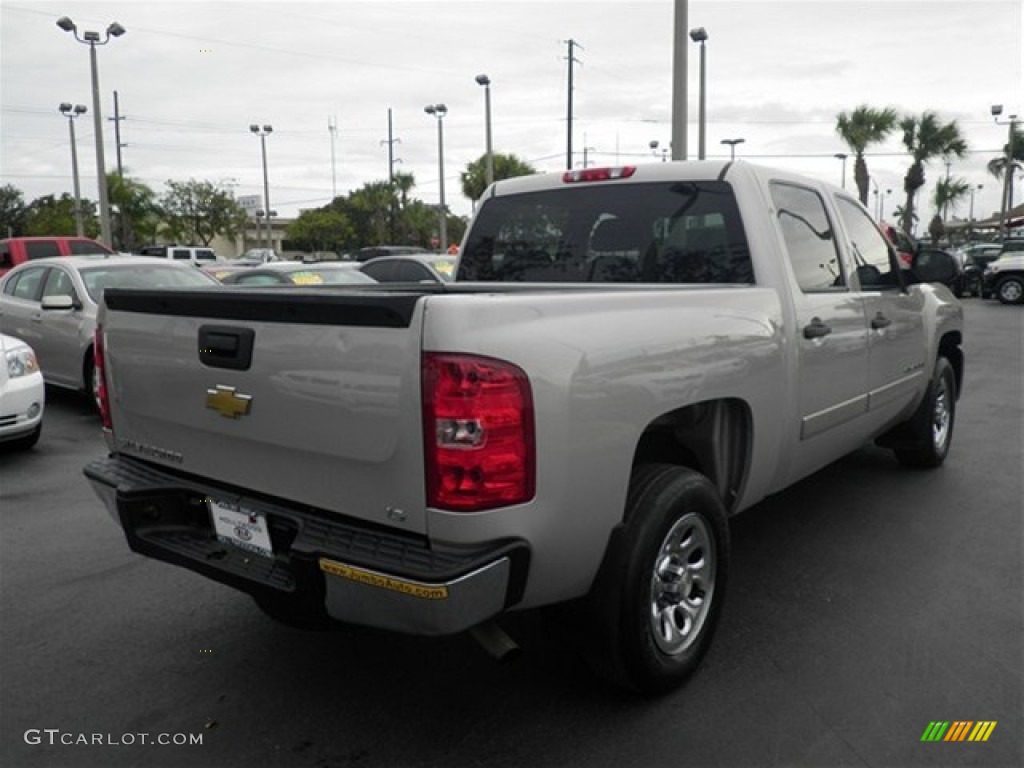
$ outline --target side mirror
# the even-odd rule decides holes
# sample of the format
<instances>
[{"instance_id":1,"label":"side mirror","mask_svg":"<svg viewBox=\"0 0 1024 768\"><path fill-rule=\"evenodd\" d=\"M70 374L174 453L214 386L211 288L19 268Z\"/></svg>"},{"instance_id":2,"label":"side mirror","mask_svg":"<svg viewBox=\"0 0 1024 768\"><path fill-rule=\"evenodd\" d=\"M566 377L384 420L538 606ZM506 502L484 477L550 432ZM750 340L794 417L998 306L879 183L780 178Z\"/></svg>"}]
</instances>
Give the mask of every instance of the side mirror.
<instances>
[{"instance_id":1,"label":"side mirror","mask_svg":"<svg viewBox=\"0 0 1024 768\"><path fill-rule=\"evenodd\" d=\"M76 308L74 299L69 295L51 295L42 298L41 306L43 310L71 310Z\"/></svg>"},{"instance_id":2,"label":"side mirror","mask_svg":"<svg viewBox=\"0 0 1024 768\"><path fill-rule=\"evenodd\" d=\"M955 279L961 269L953 255L943 250L927 249L918 249L912 261L911 273L915 283L939 283L948 284Z\"/></svg>"}]
</instances>

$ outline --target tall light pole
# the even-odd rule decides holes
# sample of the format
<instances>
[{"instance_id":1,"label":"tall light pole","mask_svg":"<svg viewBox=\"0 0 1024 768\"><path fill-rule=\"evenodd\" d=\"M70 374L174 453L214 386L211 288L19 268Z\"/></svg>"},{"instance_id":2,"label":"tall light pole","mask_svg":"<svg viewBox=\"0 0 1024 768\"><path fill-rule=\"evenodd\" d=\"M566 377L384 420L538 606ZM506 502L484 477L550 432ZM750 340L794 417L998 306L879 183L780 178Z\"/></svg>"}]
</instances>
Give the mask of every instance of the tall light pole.
<instances>
[{"instance_id":1,"label":"tall light pole","mask_svg":"<svg viewBox=\"0 0 1024 768\"><path fill-rule=\"evenodd\" d=\"M1017 118L1016 114L1008 115L1009 120L1004 123L998 119L1003 111L1003 106L1000 104L991 106L991 114L997 124L1008 124L1008 142L1006 148L1006 153L1004 173L1004 187L1002 195L1000 225L1000 232L1004 238L1008 237L1010 228L1009 219L1013 206L1014 146Z\"/></svg>"},{"instance_id":2,"label":"tall light pole","mask_svg":"<svg viewBox=\"0 0 1024 768\"><path fill-rule=\"evenodd\" d=\"M265 139L273 130L272 126L268 124L263 125L261 130L259 125L251 123L250 128L251 133L258 135L261 141L262 155L262 163L264 187L264 210L266 213L266 230L267 248L273 248L272 241L271 218L272 213L270 204L266 147Z\"/></svg>"},{"instance_id":3,"label":"tall light pole","mask_svg":"<svg viewBox=\"0 0 1024 768\"><path fill-rule=\"evenodd\" d=\"M84 230L80 191L77 153L74 120L80 115L85 113L88 109L83 105L75 105L73 108L71 103L61 103L58 110L68 118L70 138L73 178L73 187L75 202L75 211L76 233L78 237L84 237Z\"/></svg>"},{"instance_id":4,"label":"tall light pole","mask_svg":"<svg viewBox=\"0 0 1024 768\"><path fill-rule=\"evenodd\" d=\"M102 40L98 32L86 31L80 38L76 26L70 18L63 16L56 23L59 28L66 32L72 33L77 41L89 45L90 53L94 124L101 231L101 241L108 246L112 246L111 224L104 156L103 129L99 91L99 84L96 45L106 45L112 37L119 37L127 31L119 23L114 22L109 25Z\"/></svg>"},{"instance_id":5,"label":"tall light pole","mask_svg":"<svg viewBox=\"0 0 1024 768\"><path fill-rule=\"evenodd\" d=\"M840 160L842 164L841 179L841 187L845 190L846 176L846 162L848 155L845 153L837 153L833 156Z\"/></svg>"},{"instance_id":6,"label":"tall light pole","mask_svg":"<svg viewBox=\"0 0 1024 768\"><path fill-rule=\"evenodd\" d=\"M672 130L670 146L673 161L687 161L688 99L688 47L686 43L686 37L688 25L688 0L674 0L673 37L673 64L672 109Z\"/></svg>"},{"instance_id":7,"label":"tall light pole","mask_svg":"<svg viewBox=\"0 0 1024 768\"><path fill-rule=\"evenodd\" d=\"M443 130L443 119L447 112L447 107L443 104L427 105L423 111L437 119L438 135L439 181L440 202L439 207L439 236L440 252L445 252L447 248L446 207L445 200L444 177Z\"/></svg>"},{"instance_id":8,"label":"tall light pole","mask_svg":"<svg viewBox=\"0 0 1024 768\"><path fill-rule=\"evenodd\" d=\"M481 74L476 76L475 81L480 85L484 87L485 93L485 137L486 145L486 183L489 187L494 181L494 162L492 140L491 103L491 97L490 88L491 82L489 78L486 74Z\"/></svg>"},{"instance_id":9,"label":"tall light pole","mask_svg":"<svg viewBox=\"0 0 1024 768\"><path fill-rule=\"evenodd\" d=\"M735 148L737 144L745 143L745 138L734 138L732 139L725 139L721 140L721 144L730 146L730 161L735 161Z\"/></svg>"},{"instance_id":10,"label":"tall light pole","mask_svg":"<svg viewBox=\"0 0 1024 768\"><path fill-rule=\"evenodd\" d=\"M970 188L970 200L969 223L969 239L973 241L974 204L975 194L976 190L979 191L983 189L984 184L979 184Z\"/></svg>"},{"instance_id":11,"label":"tall light pole","mask_svg":"<svg viewBox=\"0 0 1024 768\"><path fill-rule=\"evenodd\" d=\"M689 34L692 41L700 43L700 66L699 107L699 120L698 159L704 160L706 156L706 43L708 35L704 27L699 27L691 30Z\"/></svg>"},{"instance_id":12,"label":"tall light pole","mask_svg":"<svg viewBox=\"0 0 1024 768\"><path fill-rule=\"evenodd\" d=\"M889 196L892 192L891 188L886 188L884 196L880 196L879 215L879 221L884 220L884 210L885 198Z\"/></svg>"}]
</instances>

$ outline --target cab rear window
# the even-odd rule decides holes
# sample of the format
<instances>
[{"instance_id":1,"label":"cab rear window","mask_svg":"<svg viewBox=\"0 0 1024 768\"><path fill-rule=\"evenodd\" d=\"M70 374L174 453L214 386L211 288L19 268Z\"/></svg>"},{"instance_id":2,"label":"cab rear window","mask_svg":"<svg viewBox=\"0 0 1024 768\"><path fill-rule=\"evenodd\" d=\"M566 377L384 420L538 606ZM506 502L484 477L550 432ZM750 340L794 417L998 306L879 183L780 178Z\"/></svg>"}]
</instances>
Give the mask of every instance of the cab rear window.
<instances>
[{"instance_id":1,"label":"cab rear window","mask_svg":"<svg viewBox=\"0 0 1024 768\"><path fill-rule=\"evenodd\" d=\"M754 279L748 244L731 186L722 180L577 187L493 198L483 204L458 264L458 281L626 283L753 283Z\"/></svg>"}]
</instances>

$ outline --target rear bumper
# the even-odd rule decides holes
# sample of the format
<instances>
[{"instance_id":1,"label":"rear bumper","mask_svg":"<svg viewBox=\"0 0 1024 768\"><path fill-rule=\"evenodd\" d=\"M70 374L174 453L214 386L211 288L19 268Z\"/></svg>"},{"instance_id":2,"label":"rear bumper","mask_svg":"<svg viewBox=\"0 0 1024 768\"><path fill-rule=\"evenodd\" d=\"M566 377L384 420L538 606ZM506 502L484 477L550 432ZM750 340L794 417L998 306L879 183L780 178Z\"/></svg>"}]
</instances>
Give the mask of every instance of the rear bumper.
<instances>
[{"instance_id":1,"label":"rear bumper","mask_svg":"<svg viewBox=\"0 0 1024 768\"><path fill-rule=\"evenodd\" d=\"M521 541L490 542L476 547L444 548L419 537L407 536L319 510L292 507L275 500L242 496L235 490L218 487L131 459L112 457L91 463L83 469L94 490L123 530L133 552L183 567L267 601L286 602L310 617L326 615L341 621L420 635L451 634L470 628L506 610L521 599L529 558L528 547ZM207 500L213 498L265 517L274 551L273 557L256 554L220 541L215 534Z\"/></svg>"}]
</instances>

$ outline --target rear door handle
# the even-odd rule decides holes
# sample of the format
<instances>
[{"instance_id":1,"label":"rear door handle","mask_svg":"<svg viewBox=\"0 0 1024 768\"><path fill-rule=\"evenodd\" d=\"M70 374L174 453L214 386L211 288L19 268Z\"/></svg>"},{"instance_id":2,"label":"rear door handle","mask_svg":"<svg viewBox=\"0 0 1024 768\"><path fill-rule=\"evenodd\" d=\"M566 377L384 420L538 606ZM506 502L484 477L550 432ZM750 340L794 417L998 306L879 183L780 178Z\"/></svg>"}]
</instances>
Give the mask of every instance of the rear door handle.
<instances>
[{"instance_id":1,"label":"rear door handle","mask_svg":"<svg viewBox=\"0 0 1024 768\"><path fill-rule=\"evenodd\" d=\"M879 311L871 322L871 328L875 330L883 329L889 327L892 323L892 321L886 317Z\"/></svg>"},{"instance_id":2,"label":"rear door handle","mask_svg":"<svg viewBox=\"0 0 1024 768\"><path fill-rule=\"evenodd\" d=\"M826 324L818 317L814 317L808 325L804 327L803 332L804 339L812 339L824 337L832 332L831 327Z\"/></svg>"}]
</instances>

